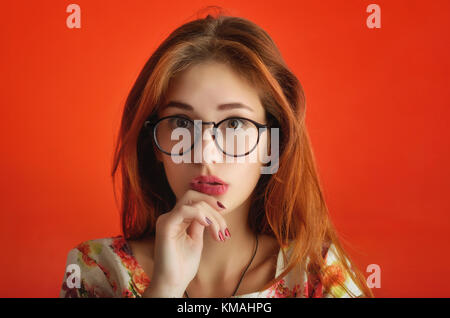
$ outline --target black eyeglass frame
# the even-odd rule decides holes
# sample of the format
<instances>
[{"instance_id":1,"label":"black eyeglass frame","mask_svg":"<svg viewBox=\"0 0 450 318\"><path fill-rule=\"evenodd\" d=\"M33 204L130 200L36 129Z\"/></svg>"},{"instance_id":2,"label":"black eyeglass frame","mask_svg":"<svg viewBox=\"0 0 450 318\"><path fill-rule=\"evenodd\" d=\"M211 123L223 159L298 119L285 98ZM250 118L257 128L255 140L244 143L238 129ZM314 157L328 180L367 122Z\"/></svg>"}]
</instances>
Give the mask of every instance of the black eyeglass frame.
<instances>
[{"instance_id":1,"label":"black eyeglass frame","mask_svg":"<svg viewBox=\"0 0 450 318\"><path fill-rule=\"evenodd\" d=\"M214 140L217 148L222 151L225 155L233 157L241 157L246 156L250 153L256 148L259 143L261 133L261 129L265 129L269 128L269 125L259 123L251 119L243 117L236 116L232 116L224 119L216 123L212 121L208 122L202 122L202 128L204 124L205 125L213 124L213 130ZM257 141L254 147L246 153L242 155L231 155L225 152L218 144L216 136L216 132L221 123L225 121L232 119L239 119L246 120L254 124L258 128L258 132ZM195 126L194 121L189 118L178 115L172 115L163 117L154 122L147 120L144 123L144 128L146 129L153 128L152 132L155 143L159 150L164 153L168 155L182 156L191 151L196 143L195 137L194 141L189 149L181 154L174 154L167 152L161 148L157 140L156 135L156 129L159 123L164 120L168 118L179 118L184 119L190 122Z\"/></svg>"}]
</instances>

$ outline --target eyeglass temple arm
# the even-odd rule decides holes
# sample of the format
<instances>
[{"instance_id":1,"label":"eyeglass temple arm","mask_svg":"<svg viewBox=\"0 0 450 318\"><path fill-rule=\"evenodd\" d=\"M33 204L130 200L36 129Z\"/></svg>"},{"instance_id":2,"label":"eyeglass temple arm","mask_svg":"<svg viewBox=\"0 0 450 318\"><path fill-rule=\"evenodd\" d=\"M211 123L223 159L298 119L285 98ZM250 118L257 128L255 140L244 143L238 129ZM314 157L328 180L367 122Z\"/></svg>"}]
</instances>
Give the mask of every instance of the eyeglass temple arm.
<instances>
[{"instance_id":1,"label":"eyeglass temple arm","mask_svg":"<svg viewBox=\"0 0 450 318\"><path fill-rule=\"evenodd\" d=\"M144 123L144 127L146 128L153 127L154 125L154 123L149 120L146 120Z\"/></svg>"}]
</instances>

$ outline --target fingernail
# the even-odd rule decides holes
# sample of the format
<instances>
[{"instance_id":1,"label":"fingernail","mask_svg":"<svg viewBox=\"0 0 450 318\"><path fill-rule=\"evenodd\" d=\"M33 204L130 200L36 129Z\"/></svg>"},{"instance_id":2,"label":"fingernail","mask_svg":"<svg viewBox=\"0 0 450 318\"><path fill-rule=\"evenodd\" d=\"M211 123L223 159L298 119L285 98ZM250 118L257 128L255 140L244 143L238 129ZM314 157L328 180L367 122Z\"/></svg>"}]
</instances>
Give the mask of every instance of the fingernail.
<instances>
[{"instance_id":1,"label":"fingernail","mask_svg":"<svg viewBox=\"0 0 450 318\"><path fill-rule=\"evenodd\" d=\"M225 209L225 206L219 201L217 201L217 204L220 208Z\"/></svg>"},{"instance_id":2,"label":"fingernail","mask_svg":"<svg viewBox=\"0 0 450 318\"><path fill-rule=\"evenodd\" d=\"M225 230L225 235L230 238L231 238L231 235L227 227Z\"/></svg>"},{"instance_id":3,"label":"fingernail","mask_svg":"<svg viewBox=\"0 0 450 318\"><path fill-rule=\"evenodd\" d=\"M221 231L219 231L218 234L221 241L224 241L224 239L223 235Z\"/></svg>"},{"instance_id":4,"label":"fingernail","mask_svg":"<svg viewBox=\"0 0 450 318\"><path fill-rule=\"evenodd\" d=\"M212 224L212 221L207 217L205 217L205 219L208 224Z\"/></svg>"}]
</instances>

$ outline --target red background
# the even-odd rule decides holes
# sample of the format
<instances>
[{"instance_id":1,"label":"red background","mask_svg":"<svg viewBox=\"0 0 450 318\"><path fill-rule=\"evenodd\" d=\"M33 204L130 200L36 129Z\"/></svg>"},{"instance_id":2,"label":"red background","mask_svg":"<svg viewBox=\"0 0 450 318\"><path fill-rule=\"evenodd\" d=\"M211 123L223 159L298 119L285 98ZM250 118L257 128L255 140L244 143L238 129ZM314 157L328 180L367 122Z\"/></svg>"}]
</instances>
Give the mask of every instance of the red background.
<instances>
[{"instance_id":1,"label":"red background","mask_svg":"<svg viewBox=\"0 0 450 318\"><path fill-rule=\"evenodd\" d=\"M307 102L307 122L332 218L347 244L347 250L364 272L369 263L381 266L381 288L373 290L377 297L450 297L449 253L449 148L449 26L450 1L362 1L358 0L324 1L93 1L3 1L0 8L1 60L1 160L0 164L1 214L0 236L1 242L0 297L58 297L68 251L81 241L120 234L118 208L114 201L110 172L113 147L125 98L144 63L160 42L175 28L193 18L196 11L207 5L220 5L231 14L250 19L266 30L278 45L287 63L304 86ZM381 29L368 29L366 6L375 2L381 6ZM66 8L72 2L81 6L81 29L68 29Z\"/></svg>"}]
</instances>

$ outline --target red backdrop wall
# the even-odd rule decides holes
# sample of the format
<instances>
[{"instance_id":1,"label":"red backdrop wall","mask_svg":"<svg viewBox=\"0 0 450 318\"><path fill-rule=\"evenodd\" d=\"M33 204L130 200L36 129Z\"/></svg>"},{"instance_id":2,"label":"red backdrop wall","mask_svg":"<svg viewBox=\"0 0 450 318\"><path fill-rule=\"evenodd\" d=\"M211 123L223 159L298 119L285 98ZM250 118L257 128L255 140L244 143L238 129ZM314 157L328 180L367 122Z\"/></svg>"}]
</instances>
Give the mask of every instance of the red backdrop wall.
<instances>
[{"instance_id":1,"label":"red backdrop wall","mask_svg":"<svg viewBox=\"0 0 450 318\"><path fill-rule=\"evenodd\" d=\"M231 14L248 18L264 28L276 42L289 66L299 78L305 90L307 102L307 122L332 218L351 255L364 272L368 264L378 264L381 269L381 288L373 288L376 297L450 297L450 287L448 243L450 226L448 193L450 172L449 133L449 1L364 1L360 0L320 1L84 1L3 1L0 10L1 123L0 196L1 212L0 297L58 297L68 251L81 241L120 234L118 207L114 201L110 172L113 147L125 98L144 63L160 42L175 28L191 19L200 8L212 4L222 6ZM366 25L367 5L377 3L381 9L381 29L369 29ZM81 29L68 29L66 8L71 2L81 6Z\"/></svg>"}]
</instances>

